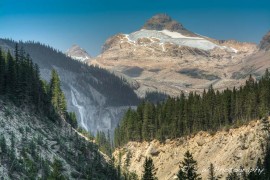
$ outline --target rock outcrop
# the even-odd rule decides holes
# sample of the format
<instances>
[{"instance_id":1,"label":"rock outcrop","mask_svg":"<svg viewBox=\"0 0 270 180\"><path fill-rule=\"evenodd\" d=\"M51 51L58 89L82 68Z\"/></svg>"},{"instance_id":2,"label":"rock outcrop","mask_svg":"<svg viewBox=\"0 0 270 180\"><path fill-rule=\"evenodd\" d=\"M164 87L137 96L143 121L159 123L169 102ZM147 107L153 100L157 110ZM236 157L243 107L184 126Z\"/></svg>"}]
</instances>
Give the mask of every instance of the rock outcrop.
<instances>
[{"instance_id":1,"label":"rock outcrop","mask_svg":"<svg viewBox=\"0 0 270 180\"><path fill-rule=\"evenodd\" d=\"M157 30L159 31L164 30L168 30L174 32L178 32L184 35L192 36L196 37L199 36L195 34L188 30L180 23L174 20L169 16L165 14L157 14L151 18L143 25L142 29L153 30Z\"/></svg>"}]
</instances>

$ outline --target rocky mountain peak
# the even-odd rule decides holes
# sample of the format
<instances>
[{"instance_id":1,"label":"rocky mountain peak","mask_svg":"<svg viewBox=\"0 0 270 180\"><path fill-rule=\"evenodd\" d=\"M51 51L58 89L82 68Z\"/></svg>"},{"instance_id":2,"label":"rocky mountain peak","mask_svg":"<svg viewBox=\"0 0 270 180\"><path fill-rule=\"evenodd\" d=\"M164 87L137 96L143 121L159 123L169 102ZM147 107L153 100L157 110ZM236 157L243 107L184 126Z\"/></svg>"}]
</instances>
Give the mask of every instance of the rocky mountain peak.
<instances>
[{"instance_id":1,"label":"rocky mountain peak","mask_svg":"<svg viewBox=\"0 0 270 180\"><path fill-rule=\"evenodd\" d=\"M67 55L74 59L81 61L90 60L91 58L91 57L87 52L87 51L82 48L78 45L74 44L72 47L67 50L66 55Z\"/></svg>"},{"instance_id":2,"label":"rocky mountain peak","mask_svg":"<svg viewBox=\"0 0 270 180\"><path fill-rule=\"evenodd\" d=\"M260 49L263 50L270 50L270 30L263 38L260 43L259 46Z\"/></svg>"},{"instance_id":3,"label":"rocky mountain peak","mask_svg":"<svg viewBox=\"0 0 270 180\"><path fill-rule=\"evenodd\" d=\"M178 32L184 35L194 36L198 36L197 35L193 33L188 30L180 23L174 20L169 16L166 14L158 14L154 16L147 21L142 28L142 29L151 30L155 30L159 31L164 30L168 30L174 32Z\"/></svg>"}]
</instances>

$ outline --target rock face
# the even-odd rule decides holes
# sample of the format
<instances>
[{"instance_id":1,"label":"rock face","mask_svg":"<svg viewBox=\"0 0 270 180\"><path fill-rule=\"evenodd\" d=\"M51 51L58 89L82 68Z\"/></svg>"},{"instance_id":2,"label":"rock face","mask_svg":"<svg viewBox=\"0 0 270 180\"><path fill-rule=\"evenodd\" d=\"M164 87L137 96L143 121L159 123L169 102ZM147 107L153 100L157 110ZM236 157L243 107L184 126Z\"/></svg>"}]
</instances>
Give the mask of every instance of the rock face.
<instances>
[{"instance_id":1,"label":"rock face","mask_svg":"<svg viewBox=\"0 0 270 180\"><path fill-rule=\"evenodd\" d=\"M174 32L178 32L184 35L195 36L193 37L199 36L189 31L185 28L184 28L182 24L174 20L169 16L165 14L157 14L151 18L143 25L142 29L151 30L158 30L156 31L168 30Z\"/></svg>"},{"instance_id":2,"label":"rock face","mask_svg":"<svg viewBox=\"0 0 270 180\"><path fill-rule=\"evenodd\" d=\"M184 153L188 150L192 153L194 158L198 163L198 169L201 174L203 179L207 179L209 164L213 163L217 171L216 174L221 175L224 180L228 172L233 168L239 169L242 165L247 171L251 167L255 167L258 158L264 158L264 149L262 148L266 143L266 139L268 135L265 131L262 131L263 126L261 121L257 120L238 128L218 132L214 135L204 132L200 132L191 137L185 137L173 140L168 140L164 143L155 140L151 142L145 142L141 143L137 142L130 142L122 148L115 151L113 155L117 161L118 160L120 151L122 155L121 165L124 166L127 154L127 153L131 154L130 165L127 167L130 172L134 172L141 176L143 171L143 165L145 158L150 156L153 160L156 170L156 175L158 179L167 180L173 180L178 171L180 163L183 159ZM155 154L149 153L153 151L160 153Z\"/></svg>"},{"instance_id":3,"label":"rock face","mask_svg":"<svg viewBox=\"0 0 270 180\"><path fill-rule=\"evenodd\" d=\"M250 73L247 71L243 72L244 75L237 75L238 71L237 67L244 67L246 59L258 52L257 45L252 43L244 43L233 40L217 40L199 35L197 35L186 29L179 23L173 20L168 15L156 15L145 23L142 29L128 34L118 34L108 39L104 44L102 54L87 63L97 65L128 77L136 81L139 85L136 91L139 96L144 96L146 91L159 91L169 93L167 94L178 96L180 91L186 92L193 91L202 91L212 85L216 89L223 89L229 87L238 86L245 82L245 77Z\"/></svg>"},{"instance_id":4,"label":"rock face","mask_svg":"<svg viewBox=\"0 0 270 180\"><path fill-rule=\"evenodd\" d=\"M77 60L82 61L82 62L91 60L91 56L86 52L87 51L83 49L77 45L73 45L70 49L67 50L66 55L67 55L72 58Z\"/></svg>"},{"instance_id":5,"label":"rock face","mask_svg":"<svg viewBox=\"0 0 270 180\"><path fill-rule=\"evenodd\" d=\"M259 45L259 48L262 50L266 50L266 51L270 50L270 30L263 38Z\"/></svg>"}]
</instances>

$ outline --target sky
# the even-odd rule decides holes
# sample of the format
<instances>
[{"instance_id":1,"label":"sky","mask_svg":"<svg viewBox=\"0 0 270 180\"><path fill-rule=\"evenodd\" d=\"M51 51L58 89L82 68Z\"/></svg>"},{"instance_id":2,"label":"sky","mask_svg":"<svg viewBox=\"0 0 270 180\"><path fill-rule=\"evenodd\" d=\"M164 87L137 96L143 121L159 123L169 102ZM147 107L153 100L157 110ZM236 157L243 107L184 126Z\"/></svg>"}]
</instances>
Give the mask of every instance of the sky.
<instances>
[{"instance_id":1,"label":"sky","mask_svg":"<svg viewBox=\"0 0 270 180\"><path fill-rule=\"evenodd\" d=\"M25 41L30 40L38 41L51 46L64 52L75 43L88 51L90 55L95 56L99 54L103 45L107 38L119 33L130 33L140 29L147 20L154 15L160 13L165 13L181 23L188 29L199 34L217 39L234 39L239 41L243 41L259 43L261 39L270 29L270 0L128 0L28 0L0 0L0 38L11 38L15 40L21 40Z\"/></svg>"}]
</instances>

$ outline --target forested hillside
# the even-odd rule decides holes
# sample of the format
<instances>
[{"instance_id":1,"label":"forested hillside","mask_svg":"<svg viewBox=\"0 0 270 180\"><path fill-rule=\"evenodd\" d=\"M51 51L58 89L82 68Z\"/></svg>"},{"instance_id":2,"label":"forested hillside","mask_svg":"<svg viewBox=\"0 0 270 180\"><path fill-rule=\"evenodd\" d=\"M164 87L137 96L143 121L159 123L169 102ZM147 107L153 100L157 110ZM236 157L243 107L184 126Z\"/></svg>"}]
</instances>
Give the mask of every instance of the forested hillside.
<instances>
[{"instance_id":1,"label":"forested hillside","mask_svg":"<svg viewBox=\"0 0 270 180\"><path fill-rule=\"evenodd\" d=\"M33 63L30 56L25 54L23 49L16 45L13 58L10 52L4 53L0 50L0 127L0 147L1 151L0 156L0 178L7 179L56 179L60 180L67 179L118 179L119 176L114 168L113 164L105 160L102 154L98 151L98 147L93 143L80 136L72 127L76 127L76 119L74 114L67 112L65 97L60 86L60 80L56 71L52 71L51 81L48 83L40 79L39 70L38 66Z\"/></svg>"},{"instance_id":2,"label":"forested hillside","mask_svg":"<svg viewBox=\"0 0 270 180\"><path fill-rule=\"evenodd\" d=\"M47 45L42 44L38 42L29 41L27 42L19 42L19 46L23 47L27 53L29 53L33 60L40 66L50 69L56 66L75 73L80 73L80 77L76 78L83 83L88 83L94 87L100 92L105 95L110 105L134 105L138 103L139 99L133 91L131 87L127 84L122 79L106 70L98 67L93 66L89 66L71 58L67 56L61 52ZM16 42L12 40L0 39L0 40L10 47L15 47Z\"/></svg>"},{"instance_id":3,"label":"forested hillside","mask_svg":"<svg viewBox=\"0 0 270 180\"><path fill-rule=\"evenodd\" d=\"M216 91L211 87L200 95L192 92L186 97L183 93L177 98L170 98L163 102L156 105L152 103L146 102L141 103L136 110L129 109L115 131L115 145L120 146L125 144L130 141L149 141L156 139L163 141L166 139L172 139L195 133L202 130L213 132L223 128L227 128L233 125L240 125L254 119L268 116L270 111L270 75L267 69L265 74L261 79L257 81L250 76L245 85L239 88L227 89L221 92L220 91Z\"/></svg>"},{"instance_id":4,"label":"forested hillside","mask_svg":"<svg viewBox=\"0 0 270 180\"><path fill-rule=\"evenodd\" d=\"M38 64L40 71L40 75L43 80L50 81L50 73L54 68L57 72L61 81L61 88L64 93L66 98L67 108L70 111L75 112L78 122L79 127L94 134L98 131L102 131L106 132L109 130L111 134L126 110L130 106L134 106L138 104L140 100L139 99L134 91L125 80L103 69L96 67L87 65L72 59L61 52L52 48L52 47L36 42L18 42L19 46L24 48L25 52L29 53L34 63ZM16 55L12 52L14 51L16 42L11 40L4 39L0 39L0 46L6 53L9 49L12 55Z\"/></svg>"},{"instance_id":5,"label":"forested hillside","mask_svg":"<svg viewBox=\"0 0 270 180\"><path fill-rule=\"evenodd\" d=\"M73 127L77 127L76 118L73 113L67 113L66 100L60 86L60 80L56 71L54 69L52 72L52 78L49 84L48 82L40 80L39 68L38 65L33 63L31 58L29 54L25 54L23 47L19 51L18 44L16 43L14 55L15 55L14 59L9 51L5 54L0 50L0 94L4 98L8 98L16 104L22 106L31 104L35 112L46 114L47 118L56 119L61 117L61 116L65 118L71 123Z\"/></svg>"}]
</instances>

